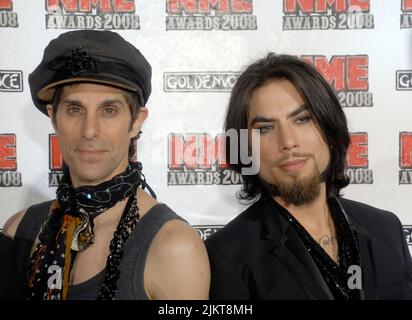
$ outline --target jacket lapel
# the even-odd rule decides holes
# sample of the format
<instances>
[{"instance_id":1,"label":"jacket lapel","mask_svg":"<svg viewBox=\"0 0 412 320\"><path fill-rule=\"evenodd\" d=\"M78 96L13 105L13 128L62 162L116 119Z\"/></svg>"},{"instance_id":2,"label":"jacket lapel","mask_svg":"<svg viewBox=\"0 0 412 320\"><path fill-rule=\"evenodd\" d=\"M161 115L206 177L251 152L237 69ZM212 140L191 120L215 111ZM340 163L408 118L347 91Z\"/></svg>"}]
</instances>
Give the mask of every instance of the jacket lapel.
<instances>
[{"instance_id":1,"label":"jacket lapel","mask_svg":"<svg viewBox=\"0 0 412 320\"><path fill-rule=\"evenodd\" d=\"M265 203L262 218L262 231L265 239L270 241L269 250L270 254L277 257L285 266L288 271L295 280L299 286L305 293L309 299L334 299L332 294L318 268L297 234L289 224L279 212L282 209L272 198L264 197L267 199L262 199Z\"/></svg>"},{"instance_id":2,"label":"jacket lapel","mask_svg":"<svg viewBox=\"0 0 412 320\"><path fill-rule=\"evenodd\" d=\"M345 209L345 203L336 199L346 217L349 224L354 231L356 235L358 242L361 262L362 278L362 282L361 299L378 299L378 293L376 285L377 281L376 274L376 267L374 261L372 239L371 235L358 219L356 219L356 214L351 210Z\"/></svg>"}]
</instances>

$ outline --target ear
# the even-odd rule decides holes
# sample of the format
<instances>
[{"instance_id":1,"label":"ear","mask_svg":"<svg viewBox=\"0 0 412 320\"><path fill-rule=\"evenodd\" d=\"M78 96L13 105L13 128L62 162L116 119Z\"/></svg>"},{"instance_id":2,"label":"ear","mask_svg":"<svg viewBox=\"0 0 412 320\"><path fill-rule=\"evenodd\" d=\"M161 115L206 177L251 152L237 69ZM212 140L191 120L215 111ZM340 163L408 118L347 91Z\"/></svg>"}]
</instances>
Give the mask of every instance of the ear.
<instances>
[{"instance_id":1,"label":"ear","mask_svg":"<svg viewBox=\"0 0 412 320\"><path fill-rule=\"evenodd\" d=\"M51 122L55 131L56 131L56 126L53 115L53 106L51 104L47 104L46 107L48 114L48 115L51 120Z\"/></svg>"},{"instance_id":2,"label":"ear","mask_svg":"<svg viewBox=\"0 0 412 320\"><path fill-rule=\"evenodd\" d=\"M137 113L137 115L132 127L131 131L132 137L136 137L141 129L143 125L144 122L148 116L148 109L145 107L140 107Z\"/></svg>"}]
</instances>

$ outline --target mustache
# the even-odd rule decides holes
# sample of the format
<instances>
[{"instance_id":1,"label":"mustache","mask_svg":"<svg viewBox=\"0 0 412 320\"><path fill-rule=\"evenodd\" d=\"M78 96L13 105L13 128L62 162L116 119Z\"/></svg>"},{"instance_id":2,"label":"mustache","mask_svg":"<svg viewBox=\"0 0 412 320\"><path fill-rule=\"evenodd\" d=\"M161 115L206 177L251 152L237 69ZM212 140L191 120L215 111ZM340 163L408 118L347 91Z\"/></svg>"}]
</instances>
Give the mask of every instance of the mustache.
<instances>
[{"instance_id":1,"label":"mustache","mask_svg":"<svg viewBox=\"0 0 412 320\"><path fill-rule=\"evenodd\" d=\"M285 155L279 159L275 161L274 165L277 166L279 166L283 164L289 160L292 160L292 158L311 158L313 157L312 154L308 153L292 152L290 153Z\"/></svg>"}]
</instances>

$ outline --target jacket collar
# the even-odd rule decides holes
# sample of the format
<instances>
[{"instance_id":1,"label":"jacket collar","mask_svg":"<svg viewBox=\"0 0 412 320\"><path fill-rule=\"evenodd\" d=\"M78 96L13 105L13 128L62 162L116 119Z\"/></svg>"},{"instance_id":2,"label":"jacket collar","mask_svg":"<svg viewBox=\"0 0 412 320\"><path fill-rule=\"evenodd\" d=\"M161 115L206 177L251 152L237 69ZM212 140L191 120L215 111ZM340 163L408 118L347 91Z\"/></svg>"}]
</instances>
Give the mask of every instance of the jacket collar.
<instances>
[{"instance_id":1,"label":"jacket collar","mask_svg":"<svg viewBox=\"0 0 412 320\"><path fill-rule=\"evenodd\" d=\"M288 221L280 214L280 210L286 210L280 205L268 194L262 194L260 201L262 206L261 218L262 226L262 237L268 241L268 249L269 253L280 260L284 264L286 269L289 271L300 287L305 293L309 299L320 299L325 300L334 298L326 282L320 272L317 266L303 244L298 235L290 225Z\"/></svg>"},{"instance_id":2,"label":"jacket collar","mask_svg":"<svg viewBox=\"0 0 412 320\"><path fill-rule=\"evenodd\" d=\"M298 235L290 225L286 219L280 214L280 210L286 210L269 195L266 193L262 193L260 201L262 238L267 240L270 254L278 257L295 279L310 299L334 299L333 295L315 263L303 244ZM358 242L361 260L362 282L361 299L377 299L376 278L377 280L375 261L373 251L372 235L363 223L357 218L353 208L349 210L343 201L337 198L330 199L331 203L338 206L345 216L350 226L355 232Z\"/></svg>"},{"instance_id":3,"label":"jacket collar","mask_svg":"<svg viewBox=\"0 0 412 320\"><path fill-rule=\"evenodd\" d=\"M376 289L377 280L376 269L373 246L372 236L362 221L359 220L356 213L352 207L350 211L345 204L345 202L337 198L335 198L336 203L340 208L344 214L350 226L354 231L358 241L361 262L362 278L362 284L361 297L365 299L378 299L377 288Z\"/></svg>"}]
</instances>

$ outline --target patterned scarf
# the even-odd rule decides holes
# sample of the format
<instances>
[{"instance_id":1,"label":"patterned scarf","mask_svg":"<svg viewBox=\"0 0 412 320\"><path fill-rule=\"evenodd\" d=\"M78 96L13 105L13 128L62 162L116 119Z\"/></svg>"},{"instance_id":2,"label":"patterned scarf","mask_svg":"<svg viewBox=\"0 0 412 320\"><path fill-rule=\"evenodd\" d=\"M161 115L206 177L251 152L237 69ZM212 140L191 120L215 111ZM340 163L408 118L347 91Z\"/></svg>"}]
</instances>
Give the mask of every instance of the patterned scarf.
<instances>
[{"instance_id":1,"label":"patterned scarf","mask_svg":"<svg viewBox=\"0 0 412 320\"><path fill-rule=\"evenodd\" d=\"M40 233L37 246L31 258L27 282L26 299L43 299L54 300L67 299L70 275L77 252L83 251L93 243L93 219L120 201L129 198L124 215L132 207L137 210L135 195L139 185L146 185L141 173L141 163L130 163L127 169L122 173L105 182L95 186L84 186L73 188L68 170L65 170L60 184L57 190L57 199L51 206L49 216Z\"/></svg>"}]
</instances>

